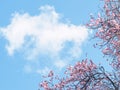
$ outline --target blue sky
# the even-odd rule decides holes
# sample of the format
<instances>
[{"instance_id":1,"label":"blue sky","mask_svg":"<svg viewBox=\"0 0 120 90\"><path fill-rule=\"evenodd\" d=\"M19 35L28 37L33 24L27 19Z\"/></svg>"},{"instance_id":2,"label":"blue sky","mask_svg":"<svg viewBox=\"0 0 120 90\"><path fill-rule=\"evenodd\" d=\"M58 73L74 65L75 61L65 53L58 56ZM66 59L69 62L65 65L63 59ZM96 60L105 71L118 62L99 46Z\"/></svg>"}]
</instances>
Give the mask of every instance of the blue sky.
<instances>
[{"instance_id":1,"label":"blue sky","mask_svg":"<svg viewBox=\"0 0 120 90\"><path fill-rule=\"evenodd\" d=\"M88 56L88 58L93 59L96 64L99 64L99 62L105 66L105 67L108 71L110 67L106 66L108 65L103 58L103 56L100 51L99 49L93 48L93 44L97 41L95 40L89 40L92 35L92 34L91 30L88 30L84 25L89 19L89 14L91 13L96 14L99 10L99 8L98 8L100 4L99 0L90 0L92 1L86 0L28 0L1 0L0 3L0 12L1 10L0 19L0 58L1 56L0 63L0 72L1 70L0 77L0 89L3 90L37 90L39 82L43 79L40 77L44 74L48 73L48 71L52 69L53 70L57 73L64 71L65 67L76 62L85 58L86 58L86 52Z\"/></svg>"}]
</instances>

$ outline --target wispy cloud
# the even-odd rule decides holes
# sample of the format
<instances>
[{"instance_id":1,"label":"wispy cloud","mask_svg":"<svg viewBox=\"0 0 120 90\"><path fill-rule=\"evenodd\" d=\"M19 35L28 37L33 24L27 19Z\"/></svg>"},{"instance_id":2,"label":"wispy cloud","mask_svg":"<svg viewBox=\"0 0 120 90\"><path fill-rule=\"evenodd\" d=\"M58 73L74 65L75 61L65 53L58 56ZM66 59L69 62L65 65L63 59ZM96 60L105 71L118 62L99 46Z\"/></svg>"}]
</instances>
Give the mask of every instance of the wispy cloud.
<instances>
[{"instance_id":1,"label":"wispy cloud","mask_svg":"<svg viewBox=\"0 0 120 90\"><path fill-rule=\"evenodd\" d=\"M41 11L39 15L32 16L28 13L22 13L24 14L16 13L14 14L11 20L10 24L5 27L1 27L0 30L0 31L2 34L2 35L8 42L6 46L6 48L8 52L9 55L14 55L14 53L24 51L24 55L25 55L27 60L33 60L37 57L44 56L49 57L51 61L56 67L60 67L60 68L66 65L66 64L63 63L63 60L68 59L76 58L80 56L81 52L81 46L88 36L88 32L87 28L81 25L75 25L71 23L63 22L62 22L60 14L55 11L54 7L46 5L41 7L40 10ZM41 60L38 61L41 62Z\"/></svg>"},{"instance_id":2,"label":"wispy cloud","mask_svg":"<svg viewBox=\"0 0 120 90\"><path fill-rule=\"evenodd\" d=\"M42 69L38 69L37 68L36 73L44 75L47 75L51 69L49 67L45 67Z\"/></svg>"},{"instance_id":3,"label":"wispy cloud","mask_svg":"<svg viewBox=\"0 0 120 90\"><path fill-rule=\"evenodd\" d=\"M55 61L54 65L60 69L64 67L66 65L66 61L58 60L56 61Z\"/></svg>"},{"instance_id":4,"label":"wispy cloud","mask_svg":"<svg viewBox=\"0 0 120 90\"><path fill-rule=\"evenodd\" d=\"M31 66L26 64L24 67L24 71L27 73L31 73L32 71L32 67Z\"/></svg>"}]
</instances>

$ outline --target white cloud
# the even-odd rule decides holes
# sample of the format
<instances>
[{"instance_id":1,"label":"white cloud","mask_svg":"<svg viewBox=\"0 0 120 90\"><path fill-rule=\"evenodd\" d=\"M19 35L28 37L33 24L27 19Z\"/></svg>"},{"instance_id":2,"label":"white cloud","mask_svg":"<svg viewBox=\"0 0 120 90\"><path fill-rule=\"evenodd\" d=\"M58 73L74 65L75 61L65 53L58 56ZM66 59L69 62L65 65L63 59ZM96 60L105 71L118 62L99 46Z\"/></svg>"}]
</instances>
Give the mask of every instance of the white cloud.
<instances>
[{"instance_id":1,"label":"white cloud","mask_svg":"<svg viewBox=\"0 0 120 90\"><path fill-rule=\"evenodd\" d=\"M57 64L56 65L60 67L64 66L63 62L56 63L56 61L52 59L55 59L56 56L58 59L64 58L60 56L60 52L64 51L65 49L63 48L67 47L66 42L72 42L73 44L71 47L70 45L66 52L68 54L68 58L66 55L64 55L67 59L79 57L81 53L81 49L80 48L82 44L86 39L88 36L88 31L86 27L80 25L76 25L69 23L70 24L61 21L62 18L61 18L60 14L55 11L54 7L50 6L46 5L48 6L43 6L40 8L41 12L39 15L32 16L27 13L22 14L18 13L15 13L12 18L10 24L5 27L0 28L0 32L1 32L3 37L8 41L8 45L7 43L6 48L7 50L9 55L14 55L15 51L16 52L24 51L25 56L26 54L27 59L32 60L41 55L42 54L43 56L43 54L48 56L52 58L50 59Z\"/></svg>"},{"instance_id":2,"label":"white cloud","mask_svg":"<svg viewBox=\"0 0 120 90\"><path fill-rule=\"evenodd\" d=\"M54 62L56 63L54 63L56 67L60 68L59 69L63 68L66 64L66 61L58 60L56 61Z\"/></svg>"},{"instance_id":3,"label":"white cloud","mask_svg":"<svg viewBox=\"0 0 120 90\"><path fill-rule=\"evenodd\" d=\"M28 73L32 72L32 67L29 65L25 65L24 67L24 71Z\"/></svg>"},{"instance_id":4,"label":"white cloud","mask_svg":"<svg viewBox=\"0 0 120 90\"><path fill-rule=\"evenodd\" d=\"M36 70L36 73L44 75L47 75L49 73L50 69L47 67L43 68L45 69L40 69Z\"/></svg>"}]
</instances>

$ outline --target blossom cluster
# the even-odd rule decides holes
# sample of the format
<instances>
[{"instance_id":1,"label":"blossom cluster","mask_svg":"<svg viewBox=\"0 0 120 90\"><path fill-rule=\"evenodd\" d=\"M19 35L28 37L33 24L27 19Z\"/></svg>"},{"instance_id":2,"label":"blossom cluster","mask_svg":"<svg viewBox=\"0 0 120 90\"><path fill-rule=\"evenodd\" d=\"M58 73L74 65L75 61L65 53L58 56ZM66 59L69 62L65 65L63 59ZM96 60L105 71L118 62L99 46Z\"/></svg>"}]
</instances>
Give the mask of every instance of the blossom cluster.
<instances>
[{"instance_id":1,"label":"blossom cluster","mask_svg":"<svg viewBox=\"0 0 120 90\"><path fill-rule=\"evenodd\" d=\"M117 81L113 78L112 78L111 74L106 73L103 67L99 67L92 62L92 60L87 60L87 59L85 60L80 61L82 62L78 62L73 66L69 66L66 70L64 74L64 77L63 78L59 78L59 77L54 75L53 71L50 71L48 75L45 78L47 79L43 81L40 83L40 88L43 88L45 90L110 90L110 89L114 90L114 88L118 87L115 82Z\"/></svg>"},{"instance_id":2,"label":"blossom cluster","mask_svg":"<svg viewBox=\"0 0 120 90\"><path fill-rule=\"evenodd\" d=\"M119 69L120 67L120 0L105 0L104 3L103 9L100 15L100 13L99 13L97 18L93 17L92 15L91 18L90 22L86 25L90 28L94 30L96 30L96 32L95 37L99 38L101 41L95 45L98 45L102 47L102 51L104 55L110 55L108 56L113 57L113 59L111 63L111 64L114 68Z\"/></svg>"}]
</instances>

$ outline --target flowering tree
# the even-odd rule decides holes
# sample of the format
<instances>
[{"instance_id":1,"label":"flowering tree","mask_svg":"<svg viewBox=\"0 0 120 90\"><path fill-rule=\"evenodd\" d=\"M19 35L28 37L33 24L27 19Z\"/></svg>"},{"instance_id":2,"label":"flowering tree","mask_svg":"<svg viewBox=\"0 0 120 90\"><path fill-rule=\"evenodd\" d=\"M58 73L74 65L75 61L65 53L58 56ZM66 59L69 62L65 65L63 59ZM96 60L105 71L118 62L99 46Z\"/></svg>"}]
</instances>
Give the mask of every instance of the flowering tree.
<instances>
[{"instance_id":1,"label":"flowering tree","mask_svg":"<svg viewBox=\"0 0 120 90\"><path fill-rule=\"evenodd\" d=\"M96 18L92 16L91 17L90 23L87 24L88 27L92 29L96 30L96 35L94 36L100 39L100 42L95 45L98 45L102 47L102 51L104 55L110 55L108 56L112 57L111 63L112 67L115 67L113 68L119 70L120 68L120 0L105 0L104 2L104 6L102 11L101 14L98 14L98 18Z\"/></svg>"},{"instance_id":2,"label":"flowering tree","mask_svg":"<svg viewBox=\"0 0 120 90\"><path fill-rule=\"evenodd\" d=\"M41 81L40 87L44 88L44 90L119 90L118 87L119 89L119 84L115 82L117 82L115 77L111 76L111 74L106 72L105 71L103 67L102 66L100 67L96 66L90 59L90 61L86 59L87 60L80 61L82 62L78 62L73 66L69 66L66 71L65 74L66 76L62 78L58 78L60 77L54 75L53 71L49 71L51 72L49 73L46 80L42 82Z\"/></svg>"},{"instance_id":3,"label":"flowering tree","mask_svg":"<svg viewBox=\"0 0 120 90\"><path fill-rule=\"evenodd\" d=\"M40 83L40 88L42 88L45 90L119 90L120 88L120 0L104 0L104 4L102 12L100 14L99 13L97 18L96 18L92 16L90 21L87 25L89 28L95 30L95 37L99 39L100 41L101 42L97 42L96 45L101 47L104 55L108 55L108 56L113 58L110 60L111 64L110 64L114 70L114 72L110 72L110 73L104 70L105 69L101 66L98 66L93 63L92 60L85 59L80 62L77 62L74 66L70 66L66 69L64 77L60 78L58 76L54 75L54 73L52 70L45 78L47 79Z\"/></svg>"}]
</instances>

